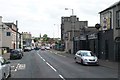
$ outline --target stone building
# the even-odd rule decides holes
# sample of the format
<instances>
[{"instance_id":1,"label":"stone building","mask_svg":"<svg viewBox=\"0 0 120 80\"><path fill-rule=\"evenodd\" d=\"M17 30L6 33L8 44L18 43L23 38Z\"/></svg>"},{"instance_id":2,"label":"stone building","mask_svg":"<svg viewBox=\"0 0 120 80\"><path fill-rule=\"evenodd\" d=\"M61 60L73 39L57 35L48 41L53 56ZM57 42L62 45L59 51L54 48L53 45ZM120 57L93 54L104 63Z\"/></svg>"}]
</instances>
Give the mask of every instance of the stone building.
<instances>
[{"instance_id":1,"label":"stone building","mask_svg":"<svg viewBox=\"0 0 120 80\"><path fill-rule=\"evenodd\" d=\"M80 35L80 28L85 27L89 26L88 25L88 21L79 21L79 18L74 15L73 15L69 17L62 17L61 20L61 39L63 43L64 41L65 47L65 51L70 53L74 53L74 51L73 48L74 50L73 41L75 37L79 37Z\"/></svg>"}]
</instances>

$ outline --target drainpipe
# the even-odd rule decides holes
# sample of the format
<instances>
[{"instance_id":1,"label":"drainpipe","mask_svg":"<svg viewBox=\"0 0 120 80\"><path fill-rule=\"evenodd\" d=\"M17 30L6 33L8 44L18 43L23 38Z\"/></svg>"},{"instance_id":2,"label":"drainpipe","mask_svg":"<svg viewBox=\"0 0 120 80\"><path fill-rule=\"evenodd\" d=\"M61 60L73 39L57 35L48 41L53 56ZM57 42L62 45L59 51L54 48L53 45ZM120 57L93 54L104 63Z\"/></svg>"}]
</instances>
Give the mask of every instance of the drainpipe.
<instances>
[{"instance_id":1,"label":"drainpipe","mask_svg":"<svg viewBox=\"0 0 120 80\"><path fill-rule=\"evenodd\" d=\"M18 49L18 21L16 19L16 49Z\"/></svg>"}]
</instances>

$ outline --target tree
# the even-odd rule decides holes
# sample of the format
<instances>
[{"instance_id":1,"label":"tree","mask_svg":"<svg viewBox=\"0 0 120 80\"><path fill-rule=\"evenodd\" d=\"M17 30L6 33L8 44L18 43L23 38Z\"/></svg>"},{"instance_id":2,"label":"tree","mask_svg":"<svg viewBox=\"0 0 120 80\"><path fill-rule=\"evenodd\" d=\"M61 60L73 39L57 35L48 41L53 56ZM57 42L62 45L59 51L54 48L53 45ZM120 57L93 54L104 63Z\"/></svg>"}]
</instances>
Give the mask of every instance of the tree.
<instances>
[{"instance_id":1,"label":"tree","mask_svg":"<svg viewBox=\"0 0 120 80\"><path fill-rule=\"evenodd\" d=\"M38 42L38 40L40 39L36 38L35 37L34 42Z\"/></svg>"},{"instance_id":2,"label":"tree","mask_svg":"<svg viewBox=\"0 0 120 80\"><path fill-rule=\"evenodd\" d=\"M43 41L46 42L48 41L48 37L47 34L44 34L43 37Z\"/></svg>"}]
</instances>

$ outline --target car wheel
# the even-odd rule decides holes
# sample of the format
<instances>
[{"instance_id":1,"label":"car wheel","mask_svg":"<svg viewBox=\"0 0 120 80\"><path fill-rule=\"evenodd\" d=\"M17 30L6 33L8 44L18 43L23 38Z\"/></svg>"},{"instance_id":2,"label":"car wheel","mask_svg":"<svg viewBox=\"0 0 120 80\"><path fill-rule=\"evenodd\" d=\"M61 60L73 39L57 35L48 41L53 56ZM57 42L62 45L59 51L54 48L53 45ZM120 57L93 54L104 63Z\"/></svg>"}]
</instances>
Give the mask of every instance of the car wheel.
<instances>
[{"instance_id":1,"label":"car wheel","mask_svg":"<svg viewBox=\"0 0 120 80\"><path fill-rule=\"evenodd\" d=\"M81 58L81 63L83 66L83 60Z\"/></svg>"},{"instance_id":2,"label":"car wheel","mask_svg":"<svg viewBox=\"0 0 120 80\"><path fill-rule=\"evenodd\" d=\"M18 58L21 59L23 57L21 56Z\"/></svg>"},{"instance_id":3,"label":"car wheel","mask_svg":"<svg viewBox=\"0 0 120 80\"><path fill-rule=\"evenodd\" d=\"M76 63L78 63L76 59L76 56L74 59Z\"/></svg>"}]
</instances>

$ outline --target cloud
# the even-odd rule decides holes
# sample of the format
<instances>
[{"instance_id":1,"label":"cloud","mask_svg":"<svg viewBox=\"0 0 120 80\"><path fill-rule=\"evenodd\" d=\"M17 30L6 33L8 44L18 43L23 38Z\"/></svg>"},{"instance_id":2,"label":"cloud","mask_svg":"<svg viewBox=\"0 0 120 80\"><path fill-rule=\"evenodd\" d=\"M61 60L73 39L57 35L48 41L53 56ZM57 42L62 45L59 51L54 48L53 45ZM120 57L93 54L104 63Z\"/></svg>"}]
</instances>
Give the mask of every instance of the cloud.
<instances>
[{"instance_id":1,"label":"cloud","mask_svg":"<svg viewBox=\"0 0 120 80\"><path fill-rule=\"evenodd\" d=\"M34 36L38 36L41 32L43 34L47 34L51 37L53 37L53 32L55 37L57 37L58 35L58 27L60 32L61 17L64 16L70 16L72 14L71 10L65 11L65 8L69 8L74 9L74 14L78 16L76 17L79 17L79 20L88 20L88 22L90 26L94 26L95 24L99 22L99 12L105 9L111 5L118 0L0 0L0 16L3 16L3 21L8 21L15 22L13 21L18 20L19 28L20 32L24 31L31 32ZM59 26L55 26L53 25L55 24L59 24ZM60 38L60 33L59 35Z\"/></svg>"}]
</instances>

